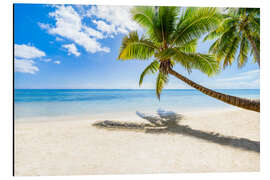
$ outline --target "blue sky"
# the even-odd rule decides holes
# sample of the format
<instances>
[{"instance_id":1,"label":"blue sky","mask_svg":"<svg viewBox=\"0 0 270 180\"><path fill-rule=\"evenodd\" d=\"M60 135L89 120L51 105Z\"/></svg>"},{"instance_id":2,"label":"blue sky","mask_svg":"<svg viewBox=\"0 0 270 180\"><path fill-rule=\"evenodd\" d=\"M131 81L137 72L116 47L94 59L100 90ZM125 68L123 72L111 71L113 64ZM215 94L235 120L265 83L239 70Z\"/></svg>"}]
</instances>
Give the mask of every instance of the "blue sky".
<instances>
[{"instance_id":1,"label":"blue sky","mask_svg":"<svg viewBox=\"0 0 270 180\"><path fill-rule=\"evenodd\" d=\"M143 85L139 87L138 83L140 72L151 62L137 61L139 60L127 61L117 61L117 57L122 38L130 31L135 30L142 31L138 25L130 19L129 10L132 7L100 6L43 5L25 4L15 4L14 30L15 56L14 62L15 66L15 88L56 88L63 89L61 88L116 89L126 89L143 88L150 89L155 88L155 76L151 75L145 78ZM259 88L259 72L258 65L250 61L243 69L238 69L236 63L226 69L212 78L196 70L189 74L179 65L175 66L176 71L186 76L190 79L203 85L210 88L219 88L223 89L234 88ZM165 88L173 89L184 88L191 88L182 82L174 77L170 77L170 81ZM197 51L207 53L210 42L204 43L200 42Z\"/></svg>"}]
</instances>

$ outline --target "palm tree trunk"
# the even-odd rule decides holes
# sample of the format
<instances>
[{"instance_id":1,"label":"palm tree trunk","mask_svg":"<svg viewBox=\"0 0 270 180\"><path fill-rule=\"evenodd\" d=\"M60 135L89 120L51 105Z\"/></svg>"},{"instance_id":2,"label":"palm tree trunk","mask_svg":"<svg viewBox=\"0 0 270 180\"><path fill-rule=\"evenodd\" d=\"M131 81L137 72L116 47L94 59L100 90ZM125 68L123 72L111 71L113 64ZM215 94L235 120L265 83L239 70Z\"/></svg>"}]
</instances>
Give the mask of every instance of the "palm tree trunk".
<instances>
[{"instance_id":1,"label":"palm tree trunk","mask_svg":"<svg viewBox=\"0 0 270 180\"><path fill-rule=\"evenodd\" d=\"M253 100L237 97L220 93L210 89L204 87L190 80L176 72L172 69L170 68L168 72L170 74L183 81L192 87L207 95L212 97L229 104L242 108L253 111L260 112L260 101L258 100Z\"/></svg>"},{"instance_id":2,"label":"palm tree trunk","mask_svg":"<svg viewBox=\"0 0 270 180\"><path fill-rule=\"evenodd\" d=\"M260 53L257 48L256 44L252 37L249 35L247 37L250 42L255 55L255 58L260 68Z\"/></svg>"}]
</instances>

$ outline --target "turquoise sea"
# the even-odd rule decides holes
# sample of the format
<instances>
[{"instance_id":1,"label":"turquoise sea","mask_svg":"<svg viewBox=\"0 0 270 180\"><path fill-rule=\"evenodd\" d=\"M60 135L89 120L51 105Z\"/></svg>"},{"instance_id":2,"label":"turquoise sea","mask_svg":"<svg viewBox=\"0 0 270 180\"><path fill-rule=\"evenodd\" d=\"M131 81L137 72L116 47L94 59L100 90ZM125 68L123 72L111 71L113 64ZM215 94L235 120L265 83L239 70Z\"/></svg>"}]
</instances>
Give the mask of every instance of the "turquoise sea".
<instances>
[{"instance_id":1,"label":"turquoise sea","mask_svg":"<svg viewBox=\"0 0 270 180\"><path fill-rule=\"evenodd\" d=\"M235 108L232 106L224 103L207 96L196 90L187 89L175 90L163 90L160 101L156 97L155 90L147 90L143 89L139 90L127 89L16 89L14 98L15 120L20 118L39 117L65 116L90 115L94 115L106 113L136 112L136 111L151 112L161 109L176 111L192 111L217 108L221 109L224 108ZM259 89L220 89L216 91L236 96L250 98L259 98L260 93Z\"/></svg>"}]
</instances>

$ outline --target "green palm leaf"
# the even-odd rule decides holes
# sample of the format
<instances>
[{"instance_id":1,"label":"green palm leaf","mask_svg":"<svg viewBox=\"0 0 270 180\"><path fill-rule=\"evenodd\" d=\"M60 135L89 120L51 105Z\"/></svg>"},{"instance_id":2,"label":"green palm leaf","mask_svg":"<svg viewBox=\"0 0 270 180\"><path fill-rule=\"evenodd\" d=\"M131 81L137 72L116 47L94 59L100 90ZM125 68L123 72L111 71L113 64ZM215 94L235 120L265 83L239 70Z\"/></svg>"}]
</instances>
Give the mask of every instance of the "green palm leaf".
<instances>
[{"instance_id":1,"label":"green palm leaf","mask_svg":"<svg viewBox=\"0 0 270 180\"><path fill-rule=\"evenodd\" d=\"M249 49L250 49L250 45L246 37L243 37L241 41L240 47L240 51L238 57L238 67L240 68L244 66L247 61L248 57Z\"/></svg>"},{"instance_id":2,"label":"green palm leaf","mask_svg":"<svg viewBox=\"0 0 270 180\"><path fill-rule=\"evenodd\" d=\"M179 8L177 7L170 7L162 6L164 7L159 7L158 19L160 20L154 22L156 22L157 29L160 29L160 31L162 39L163 42L166 43L168 42L170 36L172 35L175 28L176 23L178 14L179 12Z\"/></svg>"},{"instance_id":3,"label":"green palm leaf","mask_svg":"<svg viewBox=\"0 0 270 180\"><path fill-rule=\"evenodd\" d=\"M239 36L235 36L232 40L229 47L228 45L227 48L226 55L224 59L223 68L224 68L229 64L231 65L234 59L234 58L236 55L237 50L239 45L240 39L240 37Z\"/></svg>"},{"instance_id":4,"label":"green palm leaf","mask_svg":"<svg viewBox=\"0 0 270 180\"><path fill-rule=\"evenodd\" d=\"M137 32L130 32L129 35L125 36L122 41L122 45L120 48L120 52L118 58L118 59L122 60L139 59L143 60L148 59L154 55L155 46L150 40L143 38L145 37L139 38Z\"/></svg>"},{"instance_id":5,"label":"green palm leaf","mask_svg":"<svg viewBox=\"0 0 270 180\"><path fill-rule=\"evenodd\" d=\"M160 95L166 83L168 83L168 75L166 75L161 72L159 72L159 73L156 80L156 94L159 100L160 100Z\"/></svg>"},{"instance_id":6,"label":"green palm leaf","mask_svg":"<svg viewBox=\"0 0 270 180\"><path fill-rule=\"evenodd\" d=\"M180 48L169 48L159 53L158 56L161 59L166 59L170 58L176 62L177 63L179 63L190 73L192 69L197 69L206 74L209 76L213 75L218 72L219 72L219 65L217 61L215 60L214 56L206 54L196 53L191 53L183 51L180 46Z\"/></svg>"},{"instance_id":7,"label":"green palm leaf","mask_svg":"<svg viewBox=\"0 0 270 180\"><path fill-rule=\"evenodd\" d=\"M166 7L144 7L140 6L132 9L131 11L133 19L144 29L144 33L140 38L137 32L132 32L123 38L119 54L118 59L123 60L137 59L140 60L151 60L153 56L156 60L149 64L140 75L139 84L140 86L147 74L153 74L159 71L156 82L156 93L158 98L160 99L160 95L163 88L168 81L168 74L170 70L177 63L181 65L190 73L192 69L197 69L210 76L218 72L219 70L219 64L212 55L196 53L196 50L198 39L208 31L215 29L220 21L221 16L217 8L188 8Z\"/></svg>"},{"instance_id":8,"label":"green palm leaf","mask_svg":"<svg viewBox=\"0 0 270 180\"><path fill-rule=\"evenodd\" d=\"M189 53L195 53L196 52L197 44L198 40L196 39L192 40L191 41L184 44L180 47L179 48L181 51Z\"/></svg>"},{"instance_id":9,"label":"green palm leaf","mask_svg":"<svg viewBox=\"0 0 270 180\"><path fill-rule=\"evenodd\" d=\"M216 8L187 8L186 13L180 20L178 24L177 25L176 30L173 36L172 40L172 44L180 45L188 42L194 39L200 38L201 36L217 27L217 25L220 21L222 16L218 13L218 9Z\"/></svg>"},{"instance_id":10,"label":"green palm leaf","mask_svg":"<svg viewBox=\"0 0 270 180\"><path fill-rule=\"evenodd\" d=\"M141 86L144 78L146 74L150 74L151 73L153 74L157 72L159 68L159 62L156 60L154 61L144 69L145 70L141 73L139 81L139 85Z\"/></svg>"},{"instance_id":11,"label":"green palm leaf","mask_svg":"<svg viewBox=\"0 0 270 180\"><path fill-rule=\"evenodd\" d=\"M139 24L145 29L147 33L146 33L152 41L159 42L163 41L162 40L162 37L160 31L160 30L157 26L159 20L156 15L155 9L154 7L146 6L137 6L139 7L134 7L131 11L132 16L134 21L135 21Z\"/></svg>"},{"instance_id":12,"label":"green palm leaf","mask_svg":"<svg viewBox=\"0 0 270 180\"><path fill-rule=\"evenodd\" d=\"M243 67L246 63L250 52L253 57L253 60L259 64L260 60L259 56L260 44L260 10L257 8L228 8L228 14L224 15L224 19L218 27L212 31L208 33L204 40L215 40L211 46L209 52L214 54L219 62L223 62L223 68L225 68L229 65L232 65L233 61L237 60L237 63L239 68ZM254 56L254 50L257 53Z\"/></svg>"}]
</instances>

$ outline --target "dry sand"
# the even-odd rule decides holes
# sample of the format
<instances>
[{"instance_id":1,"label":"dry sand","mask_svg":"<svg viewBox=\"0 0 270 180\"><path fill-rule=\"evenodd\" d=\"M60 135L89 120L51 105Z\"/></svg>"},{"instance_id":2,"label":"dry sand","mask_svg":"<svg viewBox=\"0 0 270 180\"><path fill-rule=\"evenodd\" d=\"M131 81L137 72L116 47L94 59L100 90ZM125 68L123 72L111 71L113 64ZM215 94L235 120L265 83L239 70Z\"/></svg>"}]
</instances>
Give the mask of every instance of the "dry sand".
<instances>
[{"instance_id":1,"label":"dry sand","mask_svg":"<svg viewBox=\"0 0 270 180\"><path fill-rule=\"evenodd\" d=\"M217 111L199 112L182 114L184 117L180 124L189 126L195 133L210 132L218 133L224 136L232 136L245 139L237 139L238 147L219 144L219 140L213 141L204 139L192 134L188 135L184 133L146 133L142 131L126 130L110 130L93 127L92 124L95 120L106 120L101 117L97 117L93 119L80 119L65 121L19 122L15 121L15 176L22 176L51 175L79 175L102 174L123 174L146 173L174 173L219 172L254 171L259 171L260 153L253 149L251 150L244 149L239 147L245 147L247 138L251 146L259 142L259 113L242 110L222 110ZM136 115L134 117L130 116L121 116L120 120L141 121ZM210 139L212 135L208 134Z\"/></svg>"}]
</instances>

